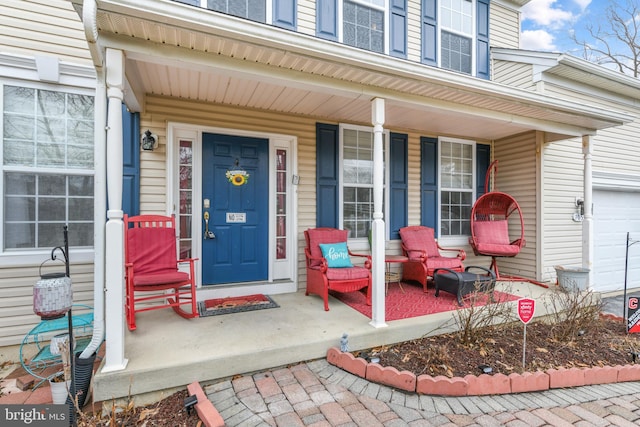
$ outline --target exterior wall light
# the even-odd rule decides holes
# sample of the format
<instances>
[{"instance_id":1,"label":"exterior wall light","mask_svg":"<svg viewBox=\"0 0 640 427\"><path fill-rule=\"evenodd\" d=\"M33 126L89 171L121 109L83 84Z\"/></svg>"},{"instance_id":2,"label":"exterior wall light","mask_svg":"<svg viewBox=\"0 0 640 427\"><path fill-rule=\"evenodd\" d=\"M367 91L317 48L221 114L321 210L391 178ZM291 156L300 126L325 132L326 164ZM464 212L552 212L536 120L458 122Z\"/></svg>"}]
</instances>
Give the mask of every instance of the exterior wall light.
<instances>
[{"instance_id":1,"label":"exterior wall light","mask_svg":"<svg viewBox=\"0 0 640 427\"><path fill-rule=\"evenodd\" d=\"M158 137L156 134L152 134L150 130L146 130L143 135L141 141L141 146L143 150L148 151L153 151L157 146L158 141Z\"/></svg>"}]
</instances>

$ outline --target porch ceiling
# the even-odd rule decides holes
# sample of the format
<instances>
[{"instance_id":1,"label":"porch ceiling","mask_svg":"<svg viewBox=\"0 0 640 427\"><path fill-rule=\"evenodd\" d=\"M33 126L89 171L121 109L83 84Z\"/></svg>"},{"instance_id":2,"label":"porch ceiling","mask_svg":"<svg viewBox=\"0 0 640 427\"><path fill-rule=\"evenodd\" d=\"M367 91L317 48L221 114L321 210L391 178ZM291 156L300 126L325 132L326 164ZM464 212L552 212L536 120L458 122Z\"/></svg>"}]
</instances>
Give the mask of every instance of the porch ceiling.
<instances>
[{"instance_id":1,"label":"porch ceiling","mask_svg":"<svg viewBox=\"0 0 640 427\"><path fill-rule=\"evenodd\" d=\"M126 100L131 108L143 109L146 94L166 96L314 117L320 120L368 124L371 120L371 98L380 97L386 99L386 116L385 127L412 130L428 134L453 135L477 139L492 140L534 129L547 132L551 139L595 133L598 129L619 125L630 119L624 115L548 99L539 95L409 61L357 49L305 35L166 0L99 0L96 18L100 46L122 49L126 56L126 76L130 86ZM73 0L81 15L81 0Z\"/></svg>"}]
</instances>

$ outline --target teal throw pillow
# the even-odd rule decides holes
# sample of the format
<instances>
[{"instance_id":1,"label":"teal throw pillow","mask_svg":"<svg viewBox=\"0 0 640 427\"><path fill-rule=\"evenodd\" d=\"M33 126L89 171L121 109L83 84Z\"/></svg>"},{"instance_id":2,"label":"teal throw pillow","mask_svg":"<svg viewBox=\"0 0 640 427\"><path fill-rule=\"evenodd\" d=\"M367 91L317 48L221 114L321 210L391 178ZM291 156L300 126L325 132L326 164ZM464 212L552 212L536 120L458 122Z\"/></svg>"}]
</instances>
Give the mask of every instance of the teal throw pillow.
<instances>
[{"instance_id":1,"label":"teal throw pillow","mask_svg":"<svg viewBox=\"0 0 640 427\"><path fill-rule=\"evenodd\" d=\"M353 267L349 255L346 242L340 242L342 243L324 244L319 244L321 250L324 257L327 261L329 268L336 268Z\"/></svg>"}]
</instances>

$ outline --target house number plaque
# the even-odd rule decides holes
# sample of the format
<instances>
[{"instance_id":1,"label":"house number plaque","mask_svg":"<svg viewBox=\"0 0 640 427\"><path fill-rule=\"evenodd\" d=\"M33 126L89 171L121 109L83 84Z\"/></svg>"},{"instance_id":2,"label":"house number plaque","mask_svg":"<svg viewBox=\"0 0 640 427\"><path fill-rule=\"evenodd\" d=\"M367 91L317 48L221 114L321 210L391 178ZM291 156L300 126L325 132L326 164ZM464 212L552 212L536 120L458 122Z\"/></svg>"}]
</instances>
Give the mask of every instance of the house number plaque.
<instances>
[{"instance_id":1,"label":"house number plaque","mask_svg":"<svg viewBox=\"0 0 640 427\"><path fill-rule=\"evenodd\" d=\"M246 213L235 213L227 212L226 215L226 223L246 223Z\"/></svg>"}]
</instances>

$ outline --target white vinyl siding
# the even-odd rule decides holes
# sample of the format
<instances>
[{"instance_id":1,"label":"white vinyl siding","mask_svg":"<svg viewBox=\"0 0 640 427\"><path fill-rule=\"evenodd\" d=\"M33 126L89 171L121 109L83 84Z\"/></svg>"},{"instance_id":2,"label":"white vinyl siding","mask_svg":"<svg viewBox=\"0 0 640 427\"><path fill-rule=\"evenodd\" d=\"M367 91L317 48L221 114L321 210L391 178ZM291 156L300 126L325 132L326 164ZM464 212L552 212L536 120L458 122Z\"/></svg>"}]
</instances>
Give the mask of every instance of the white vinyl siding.
<instances>
[{"instance_id":1,"label":"white vinyl siding","mask_svg":"<svg viewBox=\"0 0 640 427\"><path fill-rule=\"evenodd\" d=\"M629 174L640 174L640 145L637 140L640 133L640 117L632 122L618 127L600 130L593 138L593 170ZM637 105L621 97L622 104L615 104L603 101L602 98L593 93L586 93L582 91L563 89L554 84L546 82L544 86L544 93L556 97L561 97L583 105L587 105L609 111L621 110L628 114L639 116Z\"/></svg>"},{"instance_id":2,"label":"white vinyl siding","mask_svg":"<svg viewBox=\"0 0 640 427\"><path fill-rule=\"evenodd\" d=\"M533 82L533 66L529 64L524 64L507 61L493 60L492 63L492 75L493 81L522 89L534 91L536 90L536 86Z\"/></svg>"},{"instance_id":3,"label":"white vinyl siding","mask_svg":"<svg viewBox=\"0 0 640 427\"><path fill-rule=\"evenodd\" d=\"M421 23L421 1L408 1L407 8L407 59L414 62L421 62L421 40L422 36Z\"/></svg>"},{"instance_id":4,"label":"white vinyl siding","mask_svg":"<svg viewBox=\"0 0 640 427\"><path fill-rule=\"evenodd\" d=\"M519 31L520 27L519 16L519 12L513 9L504 6L493 1L490 4L490 43L492 47L519 48Z\"/></svg>"},{"instance_id":5,"label":"white vinyl siding","mask_svg":"<svg viewBox=\"0 0 640 427\"><path fill-rule=\"evenodd\" d=\"M640 144L638 144L638 135L640 135L640 120L635 120L634 122L620 127L600 131L594 139L593 171L605 171L636 175L640 174Z\"/></svg>"},{"instance_id":6,"label":"white vinyl siding","mask_svg":"<svg viewBox=\"0 0 640 427\"><path fill-rule=\"evenodd\" d=\"M421 225L421 220L421 154L420 135L414 134L409 134L408 153L408 225ZM429 136L434 137L431 135L424 135Z\"/></svg>"},{"instance_id":7,"label":"white vinyl siding","mask_svg":"<svg viewBox=\"0 0 640 427\"><path fill-rule=\"evenodd\" d=\"M498 258L498 265L501 272L506 275L516 275L536 279L537 226L536 221L538 217L536 210L537 184L535 141L535 134L531 132L495 141L492 157L498 160L498 171L493 189L512 195L518 203L523 213L525 225L525 235L526 245L517 256L508 258ZM512 234L516 234L520 231L510 221L510 227L514 227Z\"/></svg>"},{"instance_id":8,"label":"white vinyl siding","mask_svg":"<svg viewBox=\"0 0 640 427\"><path fill-rule=\"evenodd\" d=\"M73 8L71 2L66 0L4 0L0 5L0 51L15 53L26 55L30 54L34 55L41 54L49 56L54 55L63 61L68 61L81 64L90 65L90 57L81 21L77 13Z\"/></svg>"},{"instance_id":9,"label":"white vinyl siding","mask_svg":"<svg viewBox=\"0 0 640 427\"><path fill-rule=\"evenodd\" d=\"M543 262L543 279L553 280L555 276L554 266L558 265L571 266L582 266L582 223L573 221L572 217L575 210L575 197L583 197L583 160L581 139L576 139L561 141L545 145L542 153L543 159L543 168L542 172L544 192L542 214L544 218L544 227L543 232L545 244Z\"/></svg>"},{"instance_id":10,"label":"white vinyl siding","mask_svg":"<svg viewBox=\"0 0 640 427\"><path fill-rule=\"evenodd\" d=\"M39 264L28 267L10 267L0 269L0 347L19 344L23 338L41 319L33 313L33 287L39 278ZM71 262L70 270L73 287L73 303L93 306L93 264L79 264ZM41 272L46 273L64 271L64 265L60 262L55 263L51 262ZM43 255L43 261L47 259L47 255ZM70 249L70 257L73 258L73 253ZM1 355L0 360L4 360Z\"/></svg>"},{"instance_id":11,"label":"white vinyl siding","mask_svg":"<svg viewBox=\"0 0 640 427\"><path fill-rule=\"evenodd\" d=\"M309 35L314 36L316 32L316 5L315 1L304 0L298 2L297 11L297 31L301 33Z\"/></svg>"}]
</instances>

